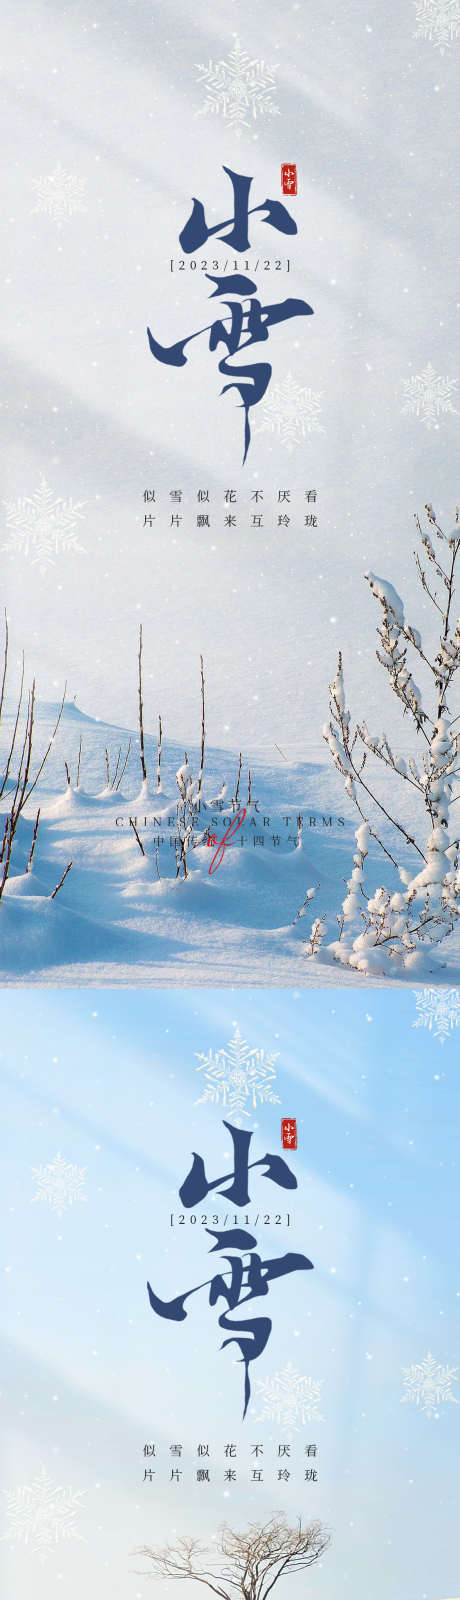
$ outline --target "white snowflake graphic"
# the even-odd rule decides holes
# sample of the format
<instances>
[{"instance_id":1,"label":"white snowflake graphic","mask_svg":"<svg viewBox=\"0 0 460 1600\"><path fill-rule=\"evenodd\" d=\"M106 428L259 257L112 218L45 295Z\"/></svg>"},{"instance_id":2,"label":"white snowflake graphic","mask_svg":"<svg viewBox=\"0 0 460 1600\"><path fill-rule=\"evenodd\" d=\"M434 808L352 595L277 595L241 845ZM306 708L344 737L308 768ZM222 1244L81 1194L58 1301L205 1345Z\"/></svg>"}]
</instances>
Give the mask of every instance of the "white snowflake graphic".
<instances>
[{"instance_id":1,"label":"white snowflake graphic","mask_svg":"<svg viewBox=\"0 0 460 1600\"><path fill-rule=\"evenodd\" d=\"M422 418L423 423L428 429L439 428L439 414L449 412L458 414L452 403L452 396L459 380L437 375L432 364L429 362L421 374L402 381L404 396L404 403L401 409L401 414L411 414Z\"/></svg>"},{"instance_id":2,"label":"white snowflake graphic","mask_svg":"<svg viewBox=\"0 0 460 1600\"><path fill-rule=\"evenodd\" d=\"M60 227L64 221L76 213L83 213L86 209L83 200L86 188L86 180L67 172L59 164L52 174L33 180L33 184L36 194L36 203L33 209L33 213L46 213Z\"/></svg>"},{"instance_id":3,"label":"white snowflake graphic","mask_svg":"<svg viewBox=\"0 0 460 1600\"><path fill-rule=\"evenodd\" d=\"M210 60L207 66L196 63L200 77L198 81L206 86L206 98L203 106L196 115L220 114L232 127L237 137L241 137L242 128L251 126L248 116L255 120L260 116L279 114L279 108L273 104L271 98L275 90L276 67L269 66L261 60L252 59L240 45L239 39L235 35L235 43L227 58L214 63Z\"/></svg>"},{"instance_id":4,"label":"white snowflake graphic","mask_svg":"<svg viewBox=\"0 0 460 1600\"><path fill-rule=\"evenodd\" d=\"M450 989L426 988L414 991L416 1002L416 1008L419 1014L413 1023L413 1027L428 1027L443 1046L456 1026L460 1025L460 990L454 988Z\"/></svg>"},{"instance_id":5,"label":"white snowflake graphic","mask_svg":"<svg viewBox=\"0 0 460 1600\"><path fill-rule=\"evenodd\" d=\"M290 372L284 380L271 386L264 400L258 407L255 432L260 433L267 431L275 433L290 452L305 439L307 434L324 431L319 422L322 406L322 395L299 385Z\"/></svg>"},{"instance_id":6,"label":"white snowflake graphic","mask_svg":"<svg viewBox=\"0 0 460 1600\"><path fill-rule=\"evenodd\" d=\"M82 1540L75 1523L81 1509L81 1502L84 1492L55 1485L43 1466L30 1484L6 1492L8 1529L2 1536L3 1541L30 1546L43 1564L59 1542L74 1539Z\"/></svg>"},{"instance_id":7,"label":"white snowflake graphic","mask_svg":"<svg viewBox=\"0 0 460 1600\"><path fill-rule=\"evenodd\" d=\"M227 1048L214 1053L210 1049L208 1056L195 1052L200 1064L195 1070L199 1072L204 1071L206 1084L205 1092L194 1104L201 1104L209 1101L216 1105L220 1104L232 1114L241 1113L236 1118L236 1125L240 1125L241 1115L248 1117L251 1113L246 1109L248 1101L254 1111L259 1103L280 1103L279 1097L274 1093L271 1086L276 1077L274 1065L279 1056L266 1054L263 1050L252 1048L241 1038L240 1030L235 1024L235 1033Z\"/></svg>"},{"instance_id":8,"label":"white snowflake graphic","mask_svg":"<svg viewBox=\"0 0 460 1600\"><path fill-rule=\"evenodd\" d=\"M424 38L434 42L442 54L460 34L460 0L415 0L417 26L414 37Z\"/></svg>"},{"instance_id":9,"label":"white snowflake graphic","mask_svg":"<svg viewBox=\"0 0 460 1600\"><path fill-rule=\"evenodd\" d=\"M422 1362L402 1369L404 1376L404 1385L407 1391L401 1398L401 1402L412 1402L422 1409L429 1416L438 1416L437 1407L444 1402L460 1403L453 1394L451 1386L457 1379L458 1368L450 1368L437 1363L430 1352Z\"/></svg>"},{"instance_id":10,"label":"white snowflake graphic","mask_svg":"<svg viewBox=\"0 0 460 1600\"><path fill-rule=\"evenodd\" d=\"M84 548L78 541L76 530L77 521L84 520L84 503L75 503L55 496L43 476L37 490L32 496L4 502L6 513L6 526L9 531L9 540L1 548L10 553L19 551L44 573L54 564L55 557L62 552L85 554Z\"/></svg>"},{"instance_id":11,"label":"white snowflake graphic","mask_svg":"<svg viewBox=\"0 0 460 1600\"><path fill-rule=\"evenodd\" d=\"M76 1201L86 1202L87 1198L83 1191L85 1183L85 1168L79 1168L75 1165L66 1163L59 1152L54 1160L45 1166L32 1170L36 1183L36 1192L30 1203L39 1203L43 1201L49 1208L60 1216Z\"/></svg>"},{"instance_id":12,"label":"white snowflake graphic","mask_svg":"<svg viewBox=\"0 0 460 1600\"><path fill-rule=\"evenodd\" d=\"M264 1380L254 1379L254 1386L262 1398L263 1408L255 1420L267 1419L277 1422L284 1430L298 1432L301 1424L325 1420L317 1411L321 1400L321 1391L324 1381L301 1376L290 1361L283 1370Z\"/></svg>"}]
</instances>

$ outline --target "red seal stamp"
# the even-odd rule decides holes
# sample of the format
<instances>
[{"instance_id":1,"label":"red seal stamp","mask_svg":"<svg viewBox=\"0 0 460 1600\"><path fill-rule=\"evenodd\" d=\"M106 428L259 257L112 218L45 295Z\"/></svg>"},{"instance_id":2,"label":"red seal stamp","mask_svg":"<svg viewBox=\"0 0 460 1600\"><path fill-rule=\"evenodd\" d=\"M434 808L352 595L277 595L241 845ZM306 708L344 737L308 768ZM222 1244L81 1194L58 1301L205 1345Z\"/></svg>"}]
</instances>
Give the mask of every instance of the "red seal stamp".
<instances>
[{"instance_id":1,"label":"red seal stamp","mask_svg":"<svg viewBox=\"0 0 460 1600\"><path fill-rule=\"evenodd\" d=\"M282 1145L283 1149L292 1150L297 1148L297 1127L295 1118L282 1118L281 1123Z\"/></svg>"},{"instance_id":2,"label":"red seal stamp","mask_svg":"<svg viewBox=\"0 0 460 1600\"><path fill-rule=\"evenodd\" d=\"M297 169L295 164L281 164L281 179L282 193L286 195L293 195L297 194Z\"/></svg>"}]
</instances>

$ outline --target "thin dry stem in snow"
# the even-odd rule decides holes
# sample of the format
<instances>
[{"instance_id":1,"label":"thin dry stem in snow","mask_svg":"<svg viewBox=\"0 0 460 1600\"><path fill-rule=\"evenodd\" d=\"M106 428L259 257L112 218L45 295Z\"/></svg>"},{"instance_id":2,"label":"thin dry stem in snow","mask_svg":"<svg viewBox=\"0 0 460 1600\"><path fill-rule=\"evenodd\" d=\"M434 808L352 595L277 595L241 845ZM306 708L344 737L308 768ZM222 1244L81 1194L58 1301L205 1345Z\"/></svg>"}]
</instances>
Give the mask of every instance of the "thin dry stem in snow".
<instances>
[{"instance_id":1,"label":"thin dry stem in snow","mask_svg":"<svg viewBox=\"0 0 460 1600\"><path fill-rule=\"evenodd\" d=\"M197 799L201 798L204 768L205 750L205 685L203 656L200 654L201 692L201 735L200 766L198 776L198 788Z\"/></svg>"},{"instance_id":2,"label":"thin dry stem in snow","mask_svg":"<svg viewBox=\"0 0 460 1600\"><path fill-rule=\"evenodd\" d=\"M58 883L50 896L51 900L55 898L62 887L73 865L72 859L67 865Z\"/></svg>"},{"instance_id":3,"label":"thin dry stem in snow","mask_svg":"<svg viewBox=\"0 0 460 1600\"><path fill-rule=\"evenodd\" d=\"M139 720L140 758L143 782L147 780L147 773L145 757L143 709L142 674L142 624L140 624L139 632L138 671L138 698Z\"/></svg>"},{"instance_id":4,"label":"thin dry stem in snow","mask_svg":"<svg viewBox=\"0 0 460 1600\"><path fill-rule=\"evenodd\" d=\"M450 812L460 793L455 787L460 774L460 733L453 730L458 719L452 698L454 678L460 666L460 618L454 616L455 569L460 545L459 514L452 532L445 535L430 504L425 513L438 545L437 550L416 516L416 524L424 556L416 552L416 564L421 586L440 619L437 650L433 660L424 648L420 631L406 621L403 602L391 583L368 571L366 579L381 608L382 618L378 633L377 659L387 673L393 693L412 722L421 752L417 759L395 754L386 734L371 735L364 719L353 728L346 702L341 653L335 678L330 687L330 720L322 730L335 765L360 816L352 871L338 921L338 938L326 948L340 963L365 971L387 972L420 964L423 944L437 945L450 934L460 913L459 839L449 833ZM404 825L396 803L384 801L373 774L372 761L391 772L396 789L407 784L418 798L413 814L422 818L422 827ZM365 866L371 836L399 875L402 891L382 885L370 896L365 885ZM422 662L432 687L430 709L424 707L422 693L412 674L412 657ZM315 922L308 954L318 955L323 934ZM401 863L401 842L414 854L411 869ZM392 831L382 837L382 818ZM433 571L428 582L427 563Z\"/></svg>"},{"instance_id":5,"label":"thin dry stem in snow","mask_svg":"<svg viewBox=\"0 0 460 1600\"><path fill-rule=\"evenodd\" d=\"M118 792L128 763L131 746L131 740L130 738L122 767L120 771L120 765L122 754L122 745L119 746L113 777L111 773L109 751L105 746L106 789L107 790ZM78 767L78 776L79 774L79 765Z\"/></svg>"},{"instance_id":6,"label":"thin dry stem in snow","mask_svg":"<svg viewBox=\"0 0 460 1600\"><path fill-rule=\"evenodd\" d=\"M143 694L142 663L143 645L143 632L141 623L139 631L138 670L138 712L139 734L139 747L142 778L143 783L147 783L147 769L145 747ZM161 714L157 720L159 725L157 751L157 791L160 791L161 785L162 733L162 725ZM113 782L112 787L118 789L126 767L131 744L131 740L119 783ZM204 687L202 658L200 658L202 670L203 718L204 720ZM204 742L203 744L203 758L204 756Z\"/></svg>"},{"instance_id":7,"label":"thin dry stem in snow","mask_svg":"<svg viewBox=\"0 0 460 1600\"><path fill-rule=\"evenodd\" d=\"M128 744L124 762L117 783L114 779L113 789L114 787L117 793L120 788L126 769L128 763L131 747L131 739L130 737Z\"/></svg>"},{"instance_id":8,"label":"thin dry stem in snow","mask_svg":"<svg viewBox=\"0 0 460 1600\"><path fill-rule=\"evenodd\" d=\"M141 852L144 857L146 856L146 852L143 845L141 840L136 826L132 818L130 818L130 825L133 829L139 848Z\"/></svg>"},{"instance_id":9,"label":"thin dry stem in snow","mask_svg":"<svg viewBox=\"0 0 460 1600\"><path fill-rule=\"evenodd\" d=\"M25 659L24 652L22 652L22 664L20 686L17 698L16 715L6 760L5 768L0 783L0 799L3 795L8 781L17 735L23 700L25 665ZM5 621L4 625L5 631L2 683L0 693L0 728L4 704L8 673L9 639L9 630L7 614L5 610Z\"/></svg>"},{"instance_id":10,"label":"thin dry stem in snow","mask_svg":"<svg viewBox=\"0 0 460 1600\"><path fill-rule=\"evenodd\" d=\"M112 789L116 788L115 787L118 774L121 757L121 744L118 751L117 758L114 775L111 784Z\"/></svg>"},{"instance_id":11,"label":"thin dry stem in snow","mask_svg":"<svg viewBox=\"0 0 460 1600\"><path fill-rule=\"evenodd\" d=\"M14 842L21 816L40 778L51 750L61 719L65 698L65 688L52 735L37 769L32 777L33 747L34 743L36 687L34 679L27 695L27 702L24 707L24 684L25 668L23 654L20 682L12 731L9 737L3 773L0 783L0 799L5 798L8 803L3 830L0 857L0 895L1 899L11 868ZM2 679L0 691L0 734L2 715L4 708L8 671L9 639L8 621L5 614L5 638ZM17 774L13 777L13 762Z\"/></svg>"},{"instance_id":12,"label":"thin dry stem in snow","mask_svg":"<svg viewBox=\"0 0 460 1600\"><path fill-rule=\"evenodd\" d=\"M238 802L240 783L242 767L242 754L240 751L239 756L239 761L235 794L232 803L232 807L234 811L238 811Z\"/></svg>"},{"instance_id":13,"label":"thin dry stem in snow","mask_svg":"<svg viewBox=\"0 0 460 1600\"><path fill-rule=\"evenodd\" d=\"M40 807L37 812L32 841L26 871L27 873L31 872L38 833L40 814Z\"/></svg>"},{"instance_id":14,"label":"thin dry stem in snow","mask_svg":"<svg viewBox=\"0 0 460 1600\"><path fill-rule=\"evenodd\" d=\"M317 885L313 886L306 892L304 901L294 917L293 926L306 914L309 903L314 897L320 887L319 882ZM318 921L323 919L315 919Z\"/></svg>"}]
</instances>

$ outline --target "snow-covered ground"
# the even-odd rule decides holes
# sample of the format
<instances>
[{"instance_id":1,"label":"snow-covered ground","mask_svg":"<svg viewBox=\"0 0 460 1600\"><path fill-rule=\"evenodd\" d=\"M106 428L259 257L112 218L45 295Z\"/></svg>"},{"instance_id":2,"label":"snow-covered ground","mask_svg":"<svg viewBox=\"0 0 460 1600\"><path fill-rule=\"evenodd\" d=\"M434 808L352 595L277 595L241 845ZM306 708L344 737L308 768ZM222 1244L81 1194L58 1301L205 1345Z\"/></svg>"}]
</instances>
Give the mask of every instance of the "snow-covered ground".
<instances>
[{"instance_id":1,"label":"snow-covered ground","mask_svg":"<svg viewBox=\"0 0 460 1600\"><path fill-rule=\"evenodd\" d=\"M291 762L274 747L272 763L260 757L251 762L251 802L248 806L247 755L243 761L238 804L246 807L246 818L216 872L208 873L215 850L204 842L191 849L188 879L176 878L175 850L177 786L176 773L185 760L183 747L164 741L160 788L157 792L157 745L153 736L146 736L147 785L142 786L138 734L87 718L72 703L66 706L44 775L21 821L14 849L12 869L0 906L0 981L2 985L91 986L331 986L366 983L366 977L305 955L305 940L314 916L327 915L327 937L332 940L352 858L356 820L339 778L319 746L303 761ZM206 752L200 824L220 842L231 820L239 752L212 749ZM416 977L455 986L460 980L460 939L455 935ZM35 746L35 767L53 730L57 707L39 706ZM119 790L107 786L106 749L112 782L120 749L119 775L131 737L131 751ZM383 880L376 847L370 850L370 887ZM41 823L31 872L26 871L38 804ZM321 885L305 915L295 920L308 890ZM197 776L200 748L188 745L190 770ZM55 899L50 897L70 860L73 866ZM134 821L145 852L143 856L129 819ZM76 782L80 737L82 742L79 787ZM211 805L225 784L225 796ZM376 976L374 985L390 981Z\"/></svg>"}]
</instances>

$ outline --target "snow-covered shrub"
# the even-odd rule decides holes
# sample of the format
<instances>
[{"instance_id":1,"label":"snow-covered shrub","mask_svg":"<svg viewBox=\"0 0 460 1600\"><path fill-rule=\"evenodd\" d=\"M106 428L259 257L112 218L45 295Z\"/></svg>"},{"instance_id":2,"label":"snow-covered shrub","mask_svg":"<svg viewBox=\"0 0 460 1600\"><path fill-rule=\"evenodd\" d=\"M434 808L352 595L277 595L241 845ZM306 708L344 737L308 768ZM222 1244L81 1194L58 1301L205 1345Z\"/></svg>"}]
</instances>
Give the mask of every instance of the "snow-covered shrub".
<instances>
[{"instance_id":1,"label":"snow-covered shrub","mask_svg":"<svg viewBox=\"0 0 460 1600\"><path fill-rule=\"evenodd\" d=\"M450 833L450 810L460 796L456 781L460 775L460 731L455 731L454 680L460 664L460 618L455 615L454 580L460 541L459 514L453 532L444 534L430 504L425 512L436 543L415 518L422 549L415 557L421 587L438 615L439 634L436 652L425 650L420 632L405 620L404 604L392 584L369 571L365 576L381 609L377 658L389 677L391 688L415 730L416 757L395 754L385 733L371 734L364 719L353 727L346 701L341 654L330 692L330 718L322 731L335 765L360 816L352 871L338 919L339 934L326 950L342 964L366 972L393 972L420 964L424 944L439 945L452 931L460 912L459 838ZM404 785L412 789L414 822L404 821L396 799L390 803L375 784L374 770L380 762L391 775L398 793ZM370 895L366 888L366 864L371 836L377 843L386 860L390 885L383 883ZM416 657L432 691L426 702L411 672ZM321 930L314 924L308 954L317 956L321 947ZM402 865L401 848L407 847L410 866Z\"/></svg>"}]
</instances>

